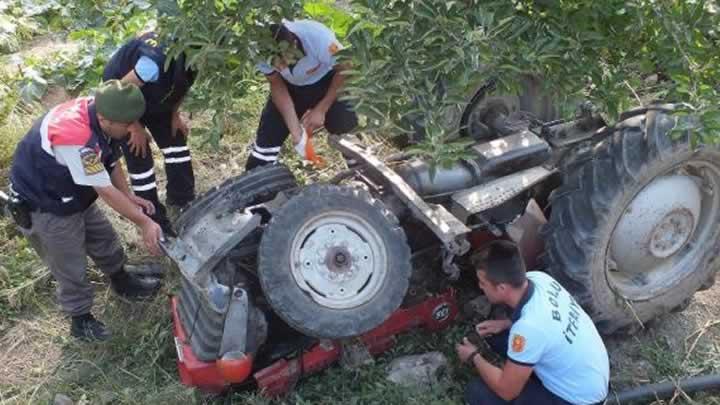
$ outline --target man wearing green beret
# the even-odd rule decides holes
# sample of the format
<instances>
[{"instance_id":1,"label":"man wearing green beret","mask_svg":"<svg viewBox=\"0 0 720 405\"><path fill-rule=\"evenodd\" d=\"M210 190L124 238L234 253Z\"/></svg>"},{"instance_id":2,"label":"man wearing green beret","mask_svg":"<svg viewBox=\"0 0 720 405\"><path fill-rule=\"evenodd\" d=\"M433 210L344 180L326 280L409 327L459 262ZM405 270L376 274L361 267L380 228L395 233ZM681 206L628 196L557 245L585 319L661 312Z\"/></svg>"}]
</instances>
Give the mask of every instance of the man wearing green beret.
<instances>
[{"instance_id":1,"label":"man wearing green beret","mask_svg":"<svg viewBox=\"0 0 720 405\"><path fill-rule=\"evenodd\" d=\"M94 202L98 196L117 212L138 226L146 248L153 254L160 254L158 242L162 237L161 227L149 218L155 211L153 204L132 194L129 189L122 166L117 164L120 157L119 142L127 137L129 125L145 112L145 101L141 92L136 86L115 80L107 82L96 91L95 97L82 97L58 105L38 120L20 142L15 152L10 175L11 189L15 202L14 216L23 233L46 264L57 282L57 299L62 310L72 317L71 335L88 340L106 340L110 335L105 325L92 316L93 288L87 278L87 255L109 277L112 290L120 296L130 299L150 298L161 286L157 279L145 278L127 271L126 258L118 237L110 223Z\"/></svg>"}]
</instances>

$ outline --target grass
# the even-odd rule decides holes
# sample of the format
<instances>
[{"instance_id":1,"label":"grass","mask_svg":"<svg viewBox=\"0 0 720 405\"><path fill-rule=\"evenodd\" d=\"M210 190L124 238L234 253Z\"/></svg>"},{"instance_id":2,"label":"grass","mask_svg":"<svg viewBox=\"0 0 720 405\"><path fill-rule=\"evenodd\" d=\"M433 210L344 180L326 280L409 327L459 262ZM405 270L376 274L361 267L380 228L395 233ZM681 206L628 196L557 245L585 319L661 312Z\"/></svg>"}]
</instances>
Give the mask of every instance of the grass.
<instances>
[{"instance_id":1,"label":"grass","mask_svg":"<svg viewBox=\"0 0 720 405\"><path fill-rule=\"evenodd\" d=\"M352 370L334 367L304 380L290 396L278 401L271 401L251 392L235 392L220 398L210 397L180 384L175 367L175 353L166 296L177 291L179 274L171 271L166 278L162 294L149 303L125 304L111 294L102 276L92 269L90 278L96 288L94 313L114 332L110 342L99 344L82 344L68 337L68 321L57 309L53 299L54 283L38 258L9 222L0 220L0 369L0 404L46 404L58 393L66 394L79 404L137 404L198 403L259 405L274 403L297 404L460 404L464 385L474 375L468 368L457 364L453 347L471 329L466 325L459 325L445 332L432 334L417 332L402 336L391 352L375 360L375 364ZM611 354L613 386L619 389L640 384L719 371L720 365L720 325L712 323L720 317L720 295L716 288L700 294L685 313L665 316L645 331L632 337L611 338L606 341ZM259 111L267 94L259 92L243 100L237 108L248 112L248 120L229 125L218 150L201 148L202 139L191 138L198 188L202 192L226 178L242 173L248 145L253 139ZM432 350L442 351L452 365L440 383L425 390L399 388L385 380L385 370L390 361L400 355L421 353ZM14 146L41 111L13 113L0 126L0 187L6 183L7 171ZM289 150L283 150L283 158L303 183L328 179L341 166L335 163L319 171L304 166ZM130 223L108 213L134 262L146 259L136 230ZM717 397L702 394L692 399L681 394L671 401L654 401L655 405L720 404ZM320 151L331 162L339 162L338 155L319 137ZM200 114L193 117L192 125L197 128L209 124L209 118Z\"/></svg>"},{"instance_id":2,"label":"grass","mask_svg":"<svg viewBox=\"0 0 720 405\"><path fill-rule=\"evenodd\" d=\"M374 365L351 371L335 367L303 381L290 396L280 401L270 401L254 393L238 392L214 399L180 385L175 366L175 353L166 296L178 288L178 273L168 274L162 294L151 302L131 305L116 299L109 291L101 276L94 271L90 277L96 287L95 312L114 332L112 341L101 344L82 344L68 337L67 321L56 308L52 298L54 283L45 275L43 267L23 238L15 234L8 222L2 222L0 228L0 254L2 274L0 344L0 404L48 403L57 393L66 394L79 403L96 404L146 404L179 403L246 404L255 405L274 403L299 404L461 404L463 385L473 376L467 368L456 364L452 346L470 329L466 326L459 326L443 333L431 334L419 332L403 336L392 351L376 360ZM661 323L633 339L610 341L614 362L613 377L617 387L718 370L720 363L716 326L711 327L700 339L688 361L684 360L698 328L688 327L680 343L667 340ZM452 365L446 378L426 391L403 389L385 381L386 366L394 357L425 352L437 349L445 353ZM227 177L242 172L246 146L252 139L251 124L243 131L237 130L225 137L219 151L194 149L199 188L206 189ZM144 259L134 228L110 214L134 261ZM328 176L331 169L319 173L308 170L291 158L290 165L306 182ZM716 398L704 396L689 401L681 396L671 404L720 404ZM631 367L636 364L645 365L645 374ZM258 103L262 103L263 95L258 95ZM217 176L219 166L224 176ZM194 125L202 125L200 118ZM702 319L712 319L709 314Z\"/></svg>"}]
</instances>

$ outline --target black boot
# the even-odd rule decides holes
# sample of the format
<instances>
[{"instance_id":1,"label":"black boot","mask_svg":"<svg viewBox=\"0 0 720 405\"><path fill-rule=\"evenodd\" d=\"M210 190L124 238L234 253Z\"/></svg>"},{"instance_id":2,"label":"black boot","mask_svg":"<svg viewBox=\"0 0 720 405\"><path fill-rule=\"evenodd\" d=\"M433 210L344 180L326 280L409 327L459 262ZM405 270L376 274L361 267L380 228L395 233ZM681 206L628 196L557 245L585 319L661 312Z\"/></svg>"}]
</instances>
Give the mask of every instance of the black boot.
<instances>
[{"instance_id":1,"label":"black boot","mask_svg":"<svg viewBox=\"0 0 720 405\"><path fill-rule=\"evenodd\" d=\"M159 289L161 285L159 280L154 278L146 278L126 272L124 269L110 276L112 290L121 297L131 300L141 300L151 298Z\"/></svg>"},{"instance_id":2,"label":"black boot","mask_svg":"<svg viewBox=\"0 0 720 405\"><path fill-rule=\"evenodd\" d=\"M71 335L84 341L104 341L109 339L111 335L103 323L95 319L91 313L72 317L71 326Z\"/></svg>"},{"instance_id":3,"label":"black boot","mask_svg":"<svg viewBox=\"0 0 720 405\"><path fill-rule=\"evenodd\" d=\"M126 272L139 277L146 278L150 278L157 279L164 278L165 274L165 270L164 266L160 263L154 262L146 262L148 263L132 264L125 264L123 268Z\"/></svg>"}]
</instances>

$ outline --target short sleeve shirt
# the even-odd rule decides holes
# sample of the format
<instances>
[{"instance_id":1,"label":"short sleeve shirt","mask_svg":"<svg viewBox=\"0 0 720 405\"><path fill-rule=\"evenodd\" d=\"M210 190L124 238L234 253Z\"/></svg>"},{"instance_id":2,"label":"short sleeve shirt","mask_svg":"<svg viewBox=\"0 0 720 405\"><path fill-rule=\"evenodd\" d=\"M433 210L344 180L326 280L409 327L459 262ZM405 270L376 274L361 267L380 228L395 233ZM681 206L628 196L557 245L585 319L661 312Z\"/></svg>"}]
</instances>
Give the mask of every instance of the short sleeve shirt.
<instances>
[{"instance_id":1,"label":"short sleeve shirt","mask_svg":"<svg viewBox=\"0 0 720 405\"><path fill-rule=\"evenodd\" d=\"M531 367L546 388L560 397L573 404L590 404L602 402L607 395L609 379L609 362L606 348L591 319L564 288L550 276L541 272L528 272L529 285L528 292L515 311L509 335L507 356L509 360L518 364Z\"/></svg>"},{"instance_id":2,"label":"short sleeve shirt","mask_svg":"<svg viewBox=\"0 0 720 405\"><path fill-rule=\"evenodd\" d=\"M155 61L150 58L146 56L141 56L136 63L134 67L134 72L143 83L147 83L156 82L159 78L160 68Z\"/></svg>"},{"instance_id":3,"label":"short sleeve shirt","mask_svg":"<svg viewBox=\"0 0 720 405\"><path fill-rule=\"evenodd\" d=\"M83 186L98 187L105 187L111 185L111 180L109 175L96 152L92 149L85 146L75 145L62 145L53 147L56 159L58 163L67 167L75 184Z\"/></svg>"},{"instance_id":4,"label":"short sleeve shirt","mask_svg":"<svg viewBox=\"0 0 720 405\"><path fill-rule=\"evenodd\" d=\"M305 54L292 68L287 67L279 71L267 63L259 63L256 69L267 75L278 71L288 83L298 86L304 86L316 83L332 70L337 63L336 53L344 48L337 39L333 31L321 23L310 20L304 20L288 21L282 21L286 28L298 37L302 44Z\"/></svg>"}]
</instances>

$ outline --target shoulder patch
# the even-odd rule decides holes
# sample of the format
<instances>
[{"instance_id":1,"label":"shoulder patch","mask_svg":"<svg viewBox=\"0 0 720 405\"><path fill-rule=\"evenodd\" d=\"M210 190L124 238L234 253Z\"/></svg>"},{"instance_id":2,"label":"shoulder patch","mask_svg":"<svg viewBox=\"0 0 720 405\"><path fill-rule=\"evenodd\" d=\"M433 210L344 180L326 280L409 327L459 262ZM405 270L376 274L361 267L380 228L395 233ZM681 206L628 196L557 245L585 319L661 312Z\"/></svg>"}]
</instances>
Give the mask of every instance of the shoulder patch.
<instances>
[{"instance_id":1,"label":"shoulder patch","mask_svg":"<svg viewBox=\"0 0 720 405\"><path fill-rule=\"evenodd\" d=\"M156 47L158 46L158 42L156 38L153 36L149 36L144 39L144 42L148 45L152 47Z\"/></svg>"},{"instance_id":2,"label":"shoulder patch","mask_svg":"<svg viewBox=\"0 0 720 405\"><path fill-rule=\"evenodd\" d=\"M526 340L522 335L514 334L512 338L512 342L511 346L513 352L519 353L523 351L524 351Z\"/></svg>"},{"instance_id":3,"label":"shoulder patch","mask_svg":"<svg viewBox=\"0 0 720 405\"><path fill-rule=\"evenodd\" d=\"M84 147L79 150L79 152L85 174L89 176L97 174L102 172L105 170L104 166L101 161L99 154L93 149L88 147Z\"/></svg>"},{"instance_id":4,"label":"shoulder patch","mask_svg":"<svg viewBox=\"0 0 720 405\"><path fill-rule=\"evenodd\" d=\"M339 47L337 43L333 41L330 45L328 49L328 51L331 55L335 55L339 50Z\"/></svg>"}]
</instances>

